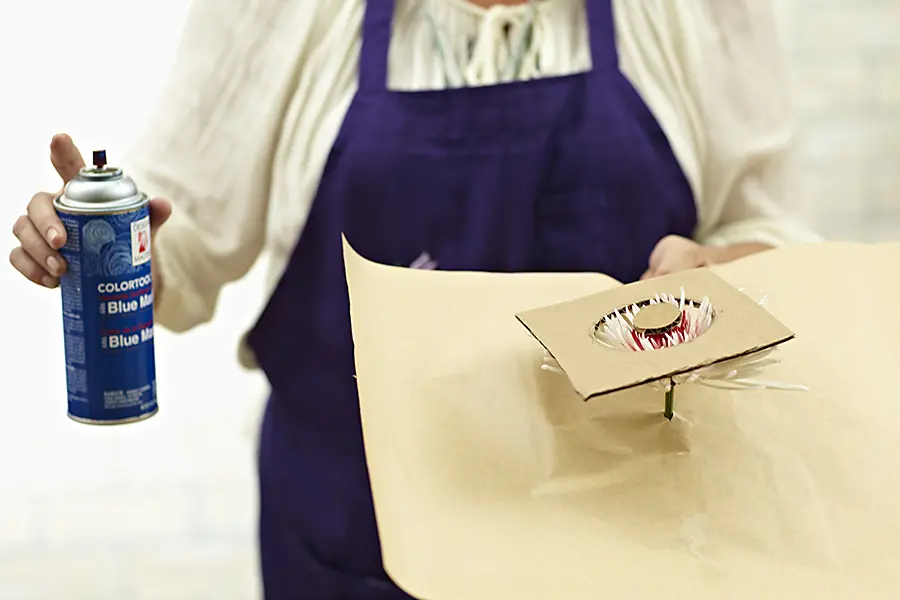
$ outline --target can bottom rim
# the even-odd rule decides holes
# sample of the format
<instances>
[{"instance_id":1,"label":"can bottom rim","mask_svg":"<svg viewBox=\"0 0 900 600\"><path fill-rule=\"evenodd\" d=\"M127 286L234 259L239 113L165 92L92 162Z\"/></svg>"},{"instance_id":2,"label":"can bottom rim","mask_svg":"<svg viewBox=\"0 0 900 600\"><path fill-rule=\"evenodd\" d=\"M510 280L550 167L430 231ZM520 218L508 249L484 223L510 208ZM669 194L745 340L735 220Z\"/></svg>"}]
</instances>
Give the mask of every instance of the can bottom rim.
<instances>
[{"instance_id":1,"label":"can bottom rim","mask_svg":"<svg viewBox=\"0 0 900 600\"><path fill-rule=\"evenodd\" d=\"M160 411L158 407L150 412L134 417L130 417L125 419L107 420L100 420L78 417L69 413L67 416L72 420L78 423L83 424L97 426L112 426L130 424L144 421L155 415Z\"/></svg>"}]
</instances>

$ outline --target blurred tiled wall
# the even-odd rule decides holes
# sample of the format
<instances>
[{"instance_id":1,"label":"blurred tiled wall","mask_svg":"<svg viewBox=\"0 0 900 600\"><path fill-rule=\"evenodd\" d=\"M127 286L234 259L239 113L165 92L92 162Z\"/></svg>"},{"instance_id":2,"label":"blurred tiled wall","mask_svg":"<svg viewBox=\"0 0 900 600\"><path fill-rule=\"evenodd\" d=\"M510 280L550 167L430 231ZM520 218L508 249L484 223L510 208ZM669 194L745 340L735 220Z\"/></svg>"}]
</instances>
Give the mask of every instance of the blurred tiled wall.
<instances>
[{"instance_id":1,"label":"blurred tiled wall","mask_svg":"<svg viewBox=\"0 0 900 600\"><path fill-rule=\"evenodd\" d=\"M900 1L889 0L776 0L783 29L782 39L791 74L800 133L792 164L795 176L793 194L789 201L796 210L828 237L871 241L900 240L900 33Z\"/></svg>"}]
</instances>

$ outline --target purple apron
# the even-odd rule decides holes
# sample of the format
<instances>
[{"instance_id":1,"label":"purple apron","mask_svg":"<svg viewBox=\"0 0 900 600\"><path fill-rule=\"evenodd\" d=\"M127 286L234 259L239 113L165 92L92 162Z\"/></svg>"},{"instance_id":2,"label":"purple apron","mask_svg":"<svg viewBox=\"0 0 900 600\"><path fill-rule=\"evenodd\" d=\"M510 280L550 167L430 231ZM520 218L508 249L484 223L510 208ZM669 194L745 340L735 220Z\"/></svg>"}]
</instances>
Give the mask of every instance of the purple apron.
<instances>
[{"instance_id":1,"label":"purple apron","mask_svg":"<svg viewBox=\"0 0 900 600\"><path fill-rule=\"evenodd\" d=\"M444 270L603 272L624 281L636 281L646 268L652 247L667 234L693 235L697 215L692 192L662 130L634 88L619 71L611 0L589 0L589 22L593 67L589 73L496 86L421 92L392 92L385 87L394 2L369 1L364 21L359 88L332 150L307 223L280 282L249 339L272 388L260 440L261 536L262 569L267 600L397 600L410 598L389 581L383 569L364 452L355 382L348 298L342 259L342 231L362 255L381 263L408 266L426 251Z\"/></svg>"}]
</instances>

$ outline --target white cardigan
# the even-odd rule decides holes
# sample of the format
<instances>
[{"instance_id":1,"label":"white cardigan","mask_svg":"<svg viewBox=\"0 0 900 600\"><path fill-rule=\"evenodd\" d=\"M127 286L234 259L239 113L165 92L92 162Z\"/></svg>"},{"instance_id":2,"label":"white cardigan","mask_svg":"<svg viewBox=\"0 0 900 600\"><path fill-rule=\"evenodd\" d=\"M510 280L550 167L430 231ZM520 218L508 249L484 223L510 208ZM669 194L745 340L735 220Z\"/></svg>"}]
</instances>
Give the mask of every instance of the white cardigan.
<instances>
[{"instance_id":1,"label":"white cardigan","mask_svg":"<svg viewBox=\"0 0 900 600\"><path fill-rule=\"evenodd\" d=\"M156 303L156 322L178 332L212 319L221 287L246 275L264 249L272 256L268 292L273 291L307 218L329 152L356 89L365 0L194 0L172 73L144 135L123 164L145 191L172 199L176 209L155 240L154 259L166 286ZM660 122L693 189L699 214L698 240L709 245L754 242L775 245L819 239L783 215L777 205L783 194L777 172L793 131L771 4L765 0L613 0L621 67ZM542 0L538 3L482 9L461 0L396 0L394 31L389 55L390 89L435 89L455 84L482 85L506 80L573 73L591 68L583 0ZM508 72L517 37L533 17L538 32L518 74ZM448 51L435 52L436 31ZM531 68L540 56L541 73Z\"/></svg>"}]
</instances>

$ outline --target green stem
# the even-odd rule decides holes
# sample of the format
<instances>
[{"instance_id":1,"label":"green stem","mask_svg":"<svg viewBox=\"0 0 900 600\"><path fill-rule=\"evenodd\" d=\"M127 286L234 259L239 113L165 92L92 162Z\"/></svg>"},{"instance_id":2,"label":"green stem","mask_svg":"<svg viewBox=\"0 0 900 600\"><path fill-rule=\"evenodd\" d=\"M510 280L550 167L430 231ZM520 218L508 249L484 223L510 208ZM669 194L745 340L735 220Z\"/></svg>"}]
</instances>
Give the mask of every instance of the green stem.
<instances>
[{"instance_id":1,"label":"green stem","mask_svg":"<svg viewBox=\"0 0 900 600\"><path fill-rule=\"evenodd\" d=\"M671 382L669 390L666 392L665 401L665 410L664 415L668 420L672 420L674 416L674 398L675 386L674 382Z\"/></svg>"}]
</instances>

